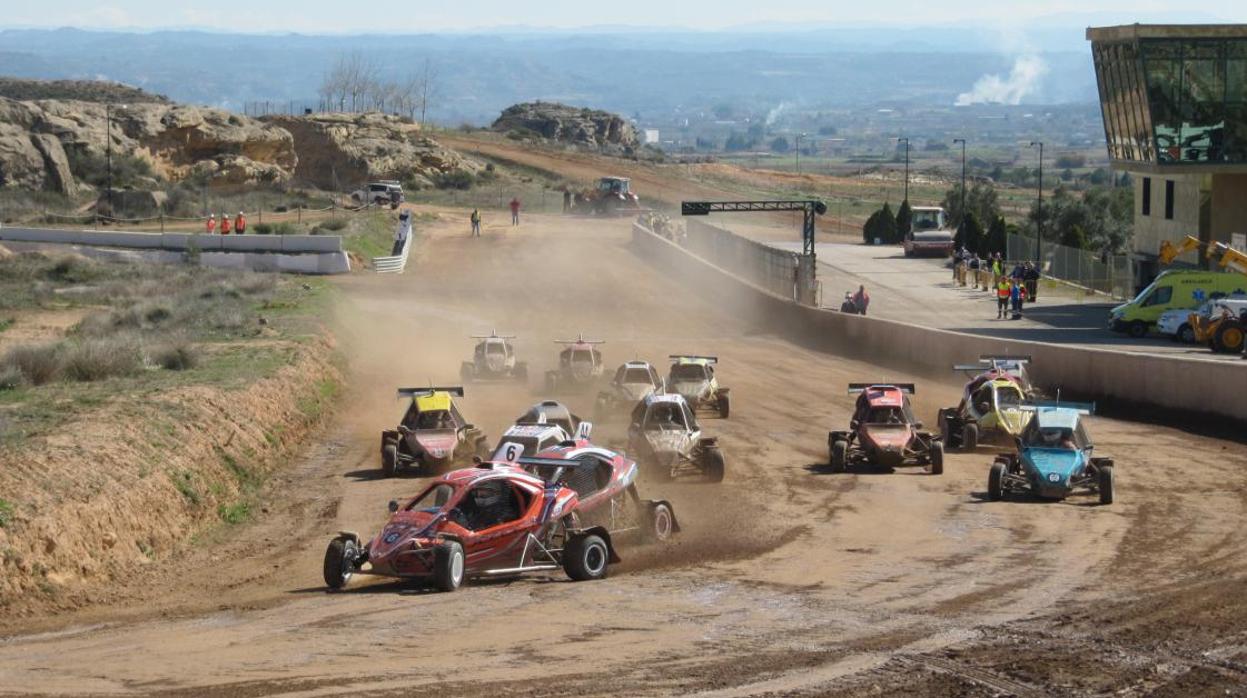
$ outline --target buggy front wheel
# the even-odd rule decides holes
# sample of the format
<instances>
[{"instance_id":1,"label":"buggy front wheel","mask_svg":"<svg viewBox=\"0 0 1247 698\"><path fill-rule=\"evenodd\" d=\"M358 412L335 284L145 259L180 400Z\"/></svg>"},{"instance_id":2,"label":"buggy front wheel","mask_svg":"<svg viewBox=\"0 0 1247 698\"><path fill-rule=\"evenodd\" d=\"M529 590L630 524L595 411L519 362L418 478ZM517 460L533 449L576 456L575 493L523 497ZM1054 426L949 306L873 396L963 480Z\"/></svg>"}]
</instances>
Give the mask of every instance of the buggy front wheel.
<instances>
[{"instance_id":1,"label":"buggy front wheel","mask_svg":"<svg viewBox=\"0 0 1247 698\"><path fill-rule=\"evenodd\" d=\"M1003 498L1004 492L1005 464L999 462L993 463L989 472L988 491L988 498L992 501L999 501Z\"/></svg>"},{"instance_id":2,"label":"buggy front wheel","mask_svg":"<svg viewBox=\"0 0 1247 698\"><path fill-rule=\"evenodd\" d=\"M1097 479L1099 497L1101 505L1105 505L1112 504L1114 500L1114 475L1112 466L1105 465L1099 467Z\"/></svg>"},{"instance_id":3,"label":"buggy front wheel","mask_svg":"<svg viewBox=\"0 0 1247 698\"><path fill-rule=\"evenodd\" d=\"M832 445L830 456L830 468L833 473L840 473L846 471L848 443L842 440L837 440Z\"/></svg>"},{"instance_id":4,"label":"buggy front wheel","mask_svg":"<svg viewBox=\"0 0 1247 698\"><path fill-rule=\"evenodd\" d=\"M939 475L943 474L944 468L944 446L942 441L933 441L929 447L930 473L933 475Z\"/></svg>"},{"instance_id":5,"label":"buggy front wheel","mask_svg":"<svg viewBox=\"0 0 1247 698\"><path fill-rule=\"evenodd\" d=\"M563 552L563 568L570 578L576 581L588 581L602 579L607 576L610 555L608 546L603 538L595 534L575 536L568 541Z\"/></svg>"}]
</instances>

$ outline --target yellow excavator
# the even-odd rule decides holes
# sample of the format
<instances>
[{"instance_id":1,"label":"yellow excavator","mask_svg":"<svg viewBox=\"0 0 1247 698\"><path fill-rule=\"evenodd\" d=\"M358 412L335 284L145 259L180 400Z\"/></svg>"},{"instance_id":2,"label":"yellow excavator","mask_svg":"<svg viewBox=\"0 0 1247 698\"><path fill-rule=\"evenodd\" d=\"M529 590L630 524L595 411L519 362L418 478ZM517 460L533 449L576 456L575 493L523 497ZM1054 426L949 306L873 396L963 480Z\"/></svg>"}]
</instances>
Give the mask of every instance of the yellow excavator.
<instances>
[{"instance_id":1,"label":"yellow excavator","mask_svg":"<svg viewBox=\"0 0 1247 698\"><path fill-rule=\"evenodd\" d=\"M1206 319L1198 313L1191 313L1189 323L1194 330L1196 342L1208 345L1214 352L1231 353L1242 352L1247 335L1247 319L1236 315L1225 307L1219 314L1215 311ZM1159 253L1159 261L1167 266L1179 255L1202 248L1206 258L1218 260L1218 266L1247 276L1247 255L1221 242L1205 243L1192 236L1188 236L1177 246L1168 241L1162 241Z\"/></svg>"}]
</instances>

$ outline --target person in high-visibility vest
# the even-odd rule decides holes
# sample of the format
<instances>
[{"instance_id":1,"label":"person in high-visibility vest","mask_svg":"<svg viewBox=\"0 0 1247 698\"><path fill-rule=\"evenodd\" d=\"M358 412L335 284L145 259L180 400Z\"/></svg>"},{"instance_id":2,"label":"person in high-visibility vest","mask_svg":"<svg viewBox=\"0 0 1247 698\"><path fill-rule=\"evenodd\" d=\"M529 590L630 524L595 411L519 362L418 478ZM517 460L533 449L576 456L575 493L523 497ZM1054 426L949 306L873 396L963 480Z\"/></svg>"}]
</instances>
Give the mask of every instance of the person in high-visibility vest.
<instances>
[{"instance_id":1,"label":"person in high-visibility vest","mask_svg":"<svg viewBox=\"0 0 1247 698\"><path fill-rule=\"evenodd\" d=\"M207 234L214 234L216 230L216 223L215 214L210 214L206 222L206 230Z\"/></svg>"},{"instance_id":2,"label":"person in high-visibility vest","mask_svg":"<svg viewBox=\"0 0 1247 698\"><path fill-rule=\"evenodd\" d=\"M996 282L996 289L998 304L998 319L1003 319L1009 306L1011 291L1009 279L1001 278Z\"/></svg>"},{"instance_id":3,"label":"person in high-visibility vest","mask_svg":"<svg viewBox=\"0 0 1247 698\"><path fill-rule=\"evenodd\" d=\"M221 218L220 227L220 231L221 235L229 235L231 231L231 223L230 218L227 213L223 213Z\"/></svg>"},{"instance_id":4,"label":"person in high-visibility vest","mask_svg":"<svg viewBox=\"0 0 1247 698\"><path fill-rule=\"evenodd\" d=\"M235 234L245 234L247 223L244 213L241 210L236 217L234 226Z\"/></svg>"}]
</instances>

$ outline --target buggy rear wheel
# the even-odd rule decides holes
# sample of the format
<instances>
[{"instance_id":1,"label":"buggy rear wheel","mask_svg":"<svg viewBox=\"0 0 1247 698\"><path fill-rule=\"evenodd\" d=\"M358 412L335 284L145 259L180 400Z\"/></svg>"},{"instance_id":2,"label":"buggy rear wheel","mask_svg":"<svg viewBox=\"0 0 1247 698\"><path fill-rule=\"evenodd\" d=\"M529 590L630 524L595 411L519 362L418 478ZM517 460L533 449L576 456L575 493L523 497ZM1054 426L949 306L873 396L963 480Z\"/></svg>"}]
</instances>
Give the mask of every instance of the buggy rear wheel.
<instances>
[{"instance_id":1,"label":"buggy rear wheel","mask_svg":"<svg viewBox=\"0 0 1247 698\"><path fill-rule=\"evenodd\" d=\"M569 540L564 548L562 561L564 569L570 578L576 581L588 581L602 579L607 576L609 561L609 549L604 539L596 534L590 534L573 537Z\"/></svg>"},{"instance_id":2,"label":"buggy rear wheel","mask_svg":"<svg viewBox=\"0 0 1247 698\"><path fill-rule=\"evenodd\" d=\"M972 451L977 448L979 439L979 430L977 424L971 423L963 427L961 438L961 446L962 450Z\"/></svg>"},{"instance_id":3,"label":"buggy rear wheel","mask_svg":"<svg viewBox=\"0 0 1247 698\"><path fill-rule=\"evenodd\" d=\"M645 518L645 524L644 533L646 540L653 542L664 542L671 538L674 531L674 515L668 504L658 503L650 507Z\"/></svg>"},{"instance_id":4,"label":"buggy rear wheel","mask_svg":"<svg viewBox=\"0 0 1247 698\"><path fill-rule=\"evenodd\" d=\"M717 407L720 418L727 419L730 414L730 394L722 393L717 396Z\"/></svg>"},{"instance_id":5,"label":"buggy rear wheel","mask_svg":"<svg viewBox=\"0 0 1247 698\"><path fill-rule=\"evenodd\" d=\"M944 458L944 446L942 441L933 440L929 448L930 472L933 475L939 475L943 474Z\"/></svg>"},{"instance_id":6,"label":"buggy rear wheel","mask_svg":"<svg viewBox=\"0 0 1247 698\"><path fill-rule=\"evenodd\" d=\"M951 409L940 409L938 416L938 422L943 441L947 447L956 448L960 443L959 439L960 435L957 422L951 413Z\"/></svg>"},{"instance_id":7,"label":"buggy rear wheel","mask_svg":"<svg viewBox=\"0 0 1247 698\"><path fill-rule=\"evenodd\" d=\"M335 590L343 588L351 578L355 570L354 564L358 554L358 548L356 543L353 539L340 537L330 541L326 550L323 563L323 576L327 586Z\"/></svg>"},{"instance_id":8,"label":"buggy rear wheel","mask_svg":"<svg viewBox=\"0 0 1247 698\"><path fill-rule=\"evenodd\" d=\"M1114 499L1114 480L1113 467L1108 465L1099 466L1097 478L1097 487L1101 506L1104 505L1112 504Z\"/></svg>"},{"instance_id":9,"label":"buggy rear wheel","mask_svg":"<svg viewBox=\"0 0 1247 698\"><path fill-rule=\"evenodd\" d=\"M998 461L993 463L989 472L988 489L988 498L992 501L1000 501L1004 497L1004 491L1005 465Z\"/></svg>"},{"instance_id":10,"label":"buggy rear wheel","mask_svg":"<svg viewBox=\"0 0 1247 698\"><path fill-rule=\"evenodd\" d=\"M456 541L447 541L438 546L434 552L434 586L441 592L453 592L463 584L465 567L465 558L462 545Z\"/></svg>"},{"instance_id":11,"label":"buggy rear wheel","mask_svg":"<svg viewBox=\"0 0 1247 698\"><path fill-rule=\"evenodd\" d=\"M382 470L385 477L392 477L396 474L398 461L397 445L392 442L388 442L383 446L382 453Z\"/></svg>"}]
</instances>

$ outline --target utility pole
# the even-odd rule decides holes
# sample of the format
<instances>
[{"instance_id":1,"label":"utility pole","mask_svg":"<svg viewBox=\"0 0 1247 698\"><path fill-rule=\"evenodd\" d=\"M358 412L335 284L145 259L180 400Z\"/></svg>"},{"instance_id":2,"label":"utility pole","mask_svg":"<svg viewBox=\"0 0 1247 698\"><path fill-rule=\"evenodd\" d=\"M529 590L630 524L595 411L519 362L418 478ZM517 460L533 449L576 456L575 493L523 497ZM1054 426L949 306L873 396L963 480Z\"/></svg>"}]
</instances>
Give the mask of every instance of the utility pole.
<instances>
[{"instance_id":1,"label":"utility pole","mask_svg":"<svg viewBox=\"0 0 1247 698\"><path fill-rule=\"evenodd\" d=\"M1038 184L1037 219L1036 264L1042 266L1043 211L1042 209L1043 199L1043 153L1044 143L1040 141L1032 141L1029 147L1034 147L1038 146L1039 152Z\"/></svg>"},{"instance_id":2,"label":"utility pole","mask_svg":"<svg viewBox=\"0 0 1247 698\"><path fill-rule=\"evenodd\" d=\"M964 229L964 223L967 215L966 206L966 139L962 138L953 139L954 144L961 143L961 192L959 228Z\"/></svg>"},{"instance_id":3,"label":"utility pole","mask_svg":"<svg viewBox=\"0 0 1247 698\"><path fill-rule=\"evenodd\" d=\"M904 187L904 196L903 201L908 202L909 170L909 160L910 142L907 137L897 139L898 144L903 141L905 145L905 164Z\"/></svg>"}]
</instances>

